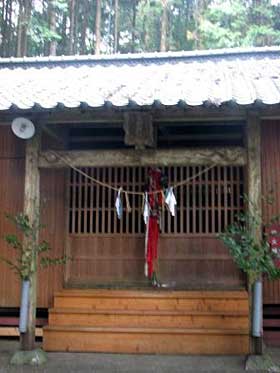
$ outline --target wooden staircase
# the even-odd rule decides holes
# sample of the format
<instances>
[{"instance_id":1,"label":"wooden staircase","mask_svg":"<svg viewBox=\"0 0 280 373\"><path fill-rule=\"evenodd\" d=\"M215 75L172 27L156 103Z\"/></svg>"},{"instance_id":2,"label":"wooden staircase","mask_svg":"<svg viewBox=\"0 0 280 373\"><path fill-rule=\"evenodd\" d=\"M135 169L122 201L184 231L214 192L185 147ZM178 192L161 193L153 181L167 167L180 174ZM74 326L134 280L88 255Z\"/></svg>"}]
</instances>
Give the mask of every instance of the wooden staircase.
<instances>
[{"instance_id":1,"label":"wooden staircase","mask_svg":"<svg viewBox=\"0 0 280 373\"><path fill-rule=\"evenodd\" d=\"M49 311L49 325L43 328L43 346L46 351L65 351L127 353L191 354L249 354L249 319L248 294L244 291L189 291L137 290L133 291L125 290L65 290L55 295L54 308Z\"/></svg>"}]
</instances>

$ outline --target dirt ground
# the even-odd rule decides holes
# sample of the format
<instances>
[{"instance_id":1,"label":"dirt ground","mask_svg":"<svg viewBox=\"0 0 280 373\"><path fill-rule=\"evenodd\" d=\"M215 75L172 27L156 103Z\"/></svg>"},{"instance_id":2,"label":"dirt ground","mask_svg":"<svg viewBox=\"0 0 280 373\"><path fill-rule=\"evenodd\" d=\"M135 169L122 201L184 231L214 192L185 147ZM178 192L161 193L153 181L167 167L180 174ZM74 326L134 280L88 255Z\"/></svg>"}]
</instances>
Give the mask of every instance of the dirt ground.
<instances>
[{"instance_id":1,"label":"dirt ground","mask_svg":"<svg viewBox=\"0 0 280 373\"><path fill-rule=\"evenodd\" d=\"M162 373L197 372L240 372L244 371L245 363L245 356L174 356L152 355L130 355L110 354L88 353L47 353L48 360L46 364L40 367L20 366L11 366L9 363L12 355L18 348L18 343L14 341L0 340L0 373L31 373L35 372L46 373L67 373L87 372L114 373L126 373L130 372L143 373ZM266 352L271 356L274 363L280 365L280 349L270 349Z\"/></svg>"}]
</instances>

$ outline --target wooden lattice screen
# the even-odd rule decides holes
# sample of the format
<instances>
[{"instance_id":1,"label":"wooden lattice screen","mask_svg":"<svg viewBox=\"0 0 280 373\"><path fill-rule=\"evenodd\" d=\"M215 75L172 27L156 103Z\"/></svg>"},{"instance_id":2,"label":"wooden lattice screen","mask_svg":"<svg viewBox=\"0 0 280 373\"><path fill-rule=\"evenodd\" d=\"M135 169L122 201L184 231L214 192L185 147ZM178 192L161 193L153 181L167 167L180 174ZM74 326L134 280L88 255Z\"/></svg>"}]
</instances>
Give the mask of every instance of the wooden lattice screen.
<instances>
[{"instance_id":1,"label":"wooden lattice screen","mask_svg":"<svg viewBox=\"0 0 280 373\"><path fill-rule=\"evenodd\" d=\"M234 166L217 166L195 178L186 184L175 189L175 194L177 201L177 213L174 219L165 208L162 214L161 235L205 235L220 233L228 224L232 223L236 214L243 209L243 201L242 197L244 190L243 168ZM135 235L144 233L144 225L142 213L143 200L141 196L130 195L129 198L132 211L128 212L124 203L124 211L122 220L118 219L115 210L116 191L95 184L77 172L71 171L69 177L69 234L74 235L97 235L116 234ZM109 167L105 168L81 168L85 173L99 180L117 187L121 186L127 190L144 191L147 180L148 167L116 167L118 168ZM162 167L163 172L166 176L170 185L188 179L204 170L204 166L184 166L180 167Z\"/></svg>"}]
</instances>

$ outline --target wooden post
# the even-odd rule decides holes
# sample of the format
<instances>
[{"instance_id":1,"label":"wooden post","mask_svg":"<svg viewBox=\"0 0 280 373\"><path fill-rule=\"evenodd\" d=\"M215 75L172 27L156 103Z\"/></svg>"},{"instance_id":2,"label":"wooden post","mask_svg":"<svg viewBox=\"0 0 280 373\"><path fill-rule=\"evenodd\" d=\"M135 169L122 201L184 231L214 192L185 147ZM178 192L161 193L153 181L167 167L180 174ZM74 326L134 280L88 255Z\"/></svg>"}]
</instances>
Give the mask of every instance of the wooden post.
<instances>
[{"instance_id":1,"label":"wooden post","mask_svg":"<svg viewBox=\"0 0 280 373\"><path fill-rule=\"evenodd\" d=\"M248 169L247 167L248 176L248 197L249 201L248 205L249 213L253 214L257 213L260 217L262 213L261 184L261 133L260 120L256 112L249 112L247 120L247 153L248 157L247 161ZM251 342L251 352L260 354L262 351L262 338L252 338ZM253 233L257 242L260 242L262 238L262 228L260 225ZM253 295L251 289L248 289L250 298L251 320L252 322L252 297Z\"/></svg>"},{"instance_id":2,"label":"wooden post","mask_svg":"<svg viewBox=\"0 0 280 373\"><path fill-rule=\"evenodd\" d=\"M40 200L40 177L38 165L39 154L40 146L41 132L38 127L35 136L26 142L25 174L24 199L24 214L27 215L31 224L38 219ZM35 270L30 279L30 289L28 303L28 313L27 332L21 334L21 349L26 351L34 349L35 339L36 317L37 289L37 274ZM24 251L23 255L28 255L27 253L31 251L32 245L38 243L39 238L37 234L36 241L38 242L30 241L25 237L23 243ZM32 259L32 267L35 268L37 264L37 257L33 252Z\"/></svg>"}]
</instances>

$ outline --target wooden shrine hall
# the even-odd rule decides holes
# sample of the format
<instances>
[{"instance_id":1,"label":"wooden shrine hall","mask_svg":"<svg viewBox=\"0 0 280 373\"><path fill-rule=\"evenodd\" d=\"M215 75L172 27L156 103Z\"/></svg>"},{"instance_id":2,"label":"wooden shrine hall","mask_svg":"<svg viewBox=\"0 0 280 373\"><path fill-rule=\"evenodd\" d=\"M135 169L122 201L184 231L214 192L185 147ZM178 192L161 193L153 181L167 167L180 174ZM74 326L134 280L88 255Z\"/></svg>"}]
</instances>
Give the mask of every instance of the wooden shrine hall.
<instances>
[{"instance_id":1,"label":"wooden shrine hall","mask_svg":"<svg viewBox=\"0 0 280 373\"><path fill-rule=\"evenodd\" d=\"M192 354L247 354L254 351L254 342L251 336L251 294L246 277L237 267L218 235L245 209L244 195L248 195L265 221L280 211L280 48L254 48L210 51L101 56L87 56L10 59L0 59L0 207L0 237L15 230L4 215L22 212L29 201L38 200L43 228L40 238L50 242L52 257L66 255L71 258L64 266L53 266L39 272L37 283L37 324L40 325L40 314L49 316L43 331L43 348L47 351L79 351L135 353ZM264 336L266 344L277 345L280 340L280 281L269 281L263 277ZM0 262L0 333L18 310L20 303L20 282L4 263ZM15 137L10 124L17 118L23 118L35 124L35 135L26 141ZM12 255L6 243L0 239L0 255ZM275 202L268 206L264 204L262 196L271 193ZM148 205L150 213L147 224L144 217ZM166 190L171 193L167 201ZM263 227L256 233L261 236Z\"/></svg>"}]
</instances>

